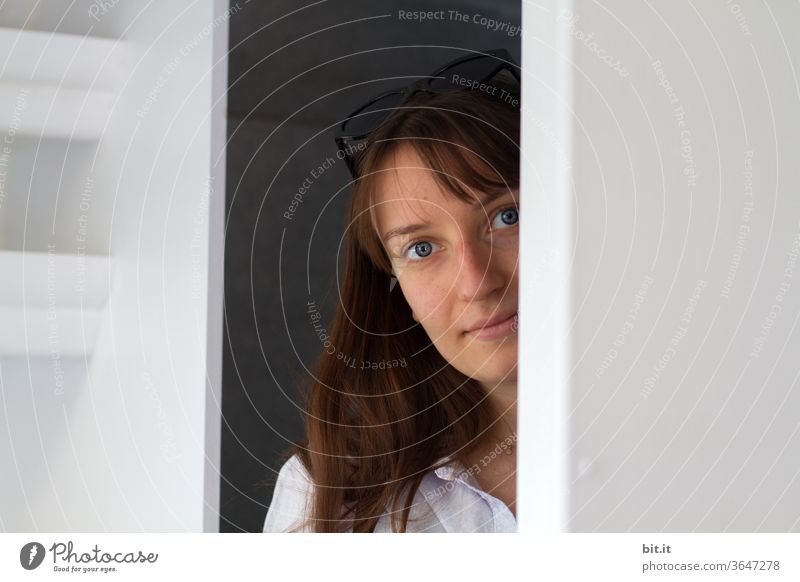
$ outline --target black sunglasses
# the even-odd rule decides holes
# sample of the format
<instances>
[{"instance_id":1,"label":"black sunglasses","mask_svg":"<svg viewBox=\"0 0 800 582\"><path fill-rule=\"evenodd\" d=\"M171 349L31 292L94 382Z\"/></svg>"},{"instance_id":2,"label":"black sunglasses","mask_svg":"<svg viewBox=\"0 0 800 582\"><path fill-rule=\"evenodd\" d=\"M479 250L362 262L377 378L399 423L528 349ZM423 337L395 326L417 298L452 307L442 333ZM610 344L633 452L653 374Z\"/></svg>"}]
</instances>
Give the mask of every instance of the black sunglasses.
<instances>
[{"instance_id":1,"label":"black sunglasses","mask_svg":"<svg viewBox=\"0 0 800 582\"><path fill-rule=\"evenodd\" d=\"M503 71L508 71L519 85L520 81L519 67L506 49L496 49L480 53L476 53L461 57L444 65L431 74L407 86L390 90L373 97L346 117L340 127L335 140L340 153L339 157L344 159L352 176L357 179L356 157L365 149L367 136L374 130L400 105L410 96L420 91L439 93L464 89L485 90L493 89L493 95L497 88L486 87L486 83Z\"/></svg>"}]
</instances>

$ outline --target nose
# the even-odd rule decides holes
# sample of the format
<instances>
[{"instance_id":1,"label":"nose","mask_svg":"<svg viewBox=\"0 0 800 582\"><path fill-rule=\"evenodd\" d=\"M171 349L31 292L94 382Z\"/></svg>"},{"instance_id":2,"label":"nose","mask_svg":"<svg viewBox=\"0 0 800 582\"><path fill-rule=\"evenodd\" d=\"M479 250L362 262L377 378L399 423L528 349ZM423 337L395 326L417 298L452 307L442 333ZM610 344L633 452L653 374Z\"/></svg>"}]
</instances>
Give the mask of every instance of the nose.
<instances>
[{"instance_id":1,"label":"nose","mask_svg":"<svg viewBox=\"0 0 800 582\"><path fill-rule=\"evenodd\" d=\"M508 277L494 264L499 255L497 249L492 250L492 245L486 241L462 239L459 246L461 258L455 284L459 298L468 302L477 301L490 297L495 293L504 289L508 282Z\"/></svg>"}]
</instances>

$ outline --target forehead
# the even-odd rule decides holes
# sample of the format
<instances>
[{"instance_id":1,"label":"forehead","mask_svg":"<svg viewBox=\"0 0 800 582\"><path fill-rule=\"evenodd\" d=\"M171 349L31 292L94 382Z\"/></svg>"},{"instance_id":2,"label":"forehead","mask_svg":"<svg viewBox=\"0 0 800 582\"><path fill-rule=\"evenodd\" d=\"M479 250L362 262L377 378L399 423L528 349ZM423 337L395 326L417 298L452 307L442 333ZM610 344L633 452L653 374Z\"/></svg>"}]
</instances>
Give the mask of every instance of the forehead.
<instances>
[{"instance_id":1,"label":"forehead","mask_svg":"<svg viewBox=\"0 0 800 582\"><path fill-rule=\"evenodd\" d=\"M473 208L470 204L462 201L455 194L448 192L436 178L433 171L425 163L416 151L409 146L401 146L389 155L378 171L372 199L375 225L379 233L384 232L393 225L413 219L444 213L451 213ZM464 188L472 193L474 202L480 199L478 195L465 185Z\"/></svg>"}]
</instances>

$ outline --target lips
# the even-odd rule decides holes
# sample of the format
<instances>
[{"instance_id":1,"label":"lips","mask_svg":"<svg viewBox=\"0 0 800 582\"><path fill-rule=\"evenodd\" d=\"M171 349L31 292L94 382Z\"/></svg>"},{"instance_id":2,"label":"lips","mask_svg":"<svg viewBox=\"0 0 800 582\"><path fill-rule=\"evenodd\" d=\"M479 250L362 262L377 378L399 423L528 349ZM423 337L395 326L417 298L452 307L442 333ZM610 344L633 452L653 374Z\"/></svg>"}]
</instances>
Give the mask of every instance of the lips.
<instances>
[{"instance_id":1,"label":"lips","mask_svg":"<svg viewBox=\"0 0 800 582\"><path fill-rule=\"evenodd\" d=\"M469 327L465 333L474 333L484 329L491 328L512 318L517 312L516 308L511 310L508 310L498 313L491 317L478 320L473 325Z\"/></svg>"}]
</instances>

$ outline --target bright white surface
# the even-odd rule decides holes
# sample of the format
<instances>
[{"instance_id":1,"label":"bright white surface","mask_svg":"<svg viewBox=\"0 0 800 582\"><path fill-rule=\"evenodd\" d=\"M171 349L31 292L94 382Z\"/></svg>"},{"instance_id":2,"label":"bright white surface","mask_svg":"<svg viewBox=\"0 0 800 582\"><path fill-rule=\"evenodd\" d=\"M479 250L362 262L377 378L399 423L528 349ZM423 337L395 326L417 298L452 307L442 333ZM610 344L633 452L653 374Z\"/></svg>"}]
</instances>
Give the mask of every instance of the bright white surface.
<instances>
[{"instance_id":1,"label":"bright white surface","mask_svg":"<svg viewBox=\"0 0 800 582\"><path fill-rule=\"evenodd\" d=\"M570 198L567 180L570 151L569 129L570 81L565 73L569 47L563 29L556 21L557 12L552 5L538 5L525 2L523 6L523 27L527 32L522 41L523 96L521 179L524 205L520 252L520 307L518 432L518 495L517 516L520 532L561 532L568 515L568 392L565 382L570 349L567 339L569 318L570 276L568 261L570 249ZM569 1L554 3L558 6L569 6Z\"/></svg>"},{"instance_id":2,"label":"bright white surface","mask_svg":"<svg viewBox=\"0 0 800 582\"><path fill-rule=\"evenodd\" d=\"M800 400L798 256L800 249L800 139L799 39L800 6L795 2L596 2L575 0L571 15L561 14L572 40L573 63L568 68L574 87L573 138L574 254L571 261L570 373L567 380L571 397L569 446L571 502L568 530L579 531L800 531Z\"/></svg>"},{"instance_id":3,"label":"bright white surface","mask_svg":"<svg viewBox=\"0 0 800 582\"><path fill-rule=\"evenodd\" d=\"M217 529L218 499L219 437L218 400L208 396L219 390L221 349L221 248L214 250L213 271L209 272L209 227L221 228L222 217L209 217L210 207L221 214L224 182L221 134L224 130L224 100L211 109L224 90L215 76L214 37L228 25L221 2L206 0L189 5L121 3L110 6L97 30L112 31L124 40L25 32L21 37L43 56L36 87L30 90L20 116L42 112L35 99L51 94L56 104L46 125L59 131L15 132L0 217L0 247L12 251L3 261L31 261L41 267L41 253L53 245L55 253L76 264L82 254L98 256L88 276L94 283L86 299L96 307L82 317L73 310L77 297L68 276L43 296L41 269L25 274L37 288L20 296L21 276L10 273L15 288L2 294L17 309L8 319L18 328L25 312L35 317L27 325L50 325L48 308L53 294L60 340L55 351L49 341L20 355L0 355L0 432L0 463L6 477L0 481L0 528L9 531L200 531ZM64 130L76 121L80 98L97 93L112 94L89 126L92 131L67 138ZM59 80L58 71L81 45L101 52ZM66 20L78 33L90 4L78 2ZM19 84L23 68L14 63L0 84ZM0 20L16 23L23 6L13 2ZM86 328L86 349L66 349L82 338ZM38 25L56 22L36 11ZM53 10L65 10L68 6L53 2ZM64 55L51 49L63 42ZM94 292L109 294L102 302ZM207 329L210 313L217 320Z\"/></svg>"},{"instance_id":4,"label":"bright white surface","mask_svg":"<svg viewBox=\"0 0 800 582\"><path fill-rule=\"evenodd\" d=\"M48 307L54 296L58 298L57 308L77 308L94 309L103 307L107 301L112 264L108 257L88 255L6 251L0 251L0 270L4 275L5 284L0 287L0 306L19 308L23 307L36 308Z\"/></svg>"},{"instance_id":5,"label":"bright white surface","mask_svg":"<svg viewBox=\"0 0 800 582\"><path fill-rule=\"evenodd\" d=\"M2 82L17 81L33 82L40 85L62 85L66 87L91 87L99 91L112 90L124 76L119 68L108 66L109 55L124 46L124 41L80 34L26 30L14 28L0 27L0 54L5 55L2 59ZM9 9L4 2L3 13Z\"/></svg>"},{"instance_id":6,"label":"bright white surface","mask_svg":"<svg viewBox=\"0 0 800 582\"><path fill-rule=\"evenodd\" d=\"M83 140L98 138L106 124L113 100L113 94L58 87L15 83L3 83L0 87L0 111L4 112L0 120L0 131L7 133L14 125L14 114L16 105L21 94L25 95L24 117L16 128L17 134L26 136Z\"/></svg>"},{"instance_id":7,"label":"bright white surface","mask_svg":"<svg viewBox=\"0 0 800 582\"><path fill-rule=\"evenodd\" d=\"M0 28L0 84L0 132L39 137L85 140L98 138L106 125L114 96L111 90L120 79L120 67L116 66L121 58L123 44L115 40L68 34Z\"/></svg>"}]
</instances>

